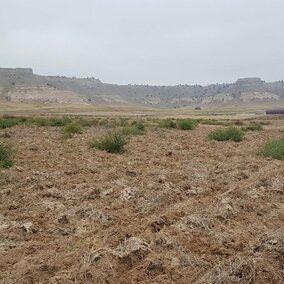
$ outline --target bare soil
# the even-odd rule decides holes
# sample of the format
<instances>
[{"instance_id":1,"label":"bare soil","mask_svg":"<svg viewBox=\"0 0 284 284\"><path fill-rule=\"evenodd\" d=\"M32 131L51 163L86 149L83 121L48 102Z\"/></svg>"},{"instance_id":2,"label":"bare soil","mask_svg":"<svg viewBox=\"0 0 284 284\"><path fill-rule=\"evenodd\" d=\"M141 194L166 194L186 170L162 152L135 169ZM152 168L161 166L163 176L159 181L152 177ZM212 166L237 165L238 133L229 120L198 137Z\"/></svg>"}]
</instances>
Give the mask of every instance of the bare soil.
<instances>
[{"instance_id":1,"label":"bare soil","mask_svg":"<svg viewBox=\"0 0 284 284\"><path fill-rule=\"evenodd\" d=\"M229 142L213 142L206 139L208 132L218 127L201 125L194 131L171 130L147 128L145 136L130 137L124 154L110 154L87 147L89 141L104 134L107 130L99 127L85 129L83 133L65 141L60 140L60 129L18 126L0 132L0 142L10 142L16 149L16 163L12 168L2 171L0 178L0 283L10 284L51 283L145 283L284 283L284 162L257 156L258 147L271 138L283 136L284 121L275 121L261 132L247 132L245 140L239 143Z\"/></svg>"}]
</instances>

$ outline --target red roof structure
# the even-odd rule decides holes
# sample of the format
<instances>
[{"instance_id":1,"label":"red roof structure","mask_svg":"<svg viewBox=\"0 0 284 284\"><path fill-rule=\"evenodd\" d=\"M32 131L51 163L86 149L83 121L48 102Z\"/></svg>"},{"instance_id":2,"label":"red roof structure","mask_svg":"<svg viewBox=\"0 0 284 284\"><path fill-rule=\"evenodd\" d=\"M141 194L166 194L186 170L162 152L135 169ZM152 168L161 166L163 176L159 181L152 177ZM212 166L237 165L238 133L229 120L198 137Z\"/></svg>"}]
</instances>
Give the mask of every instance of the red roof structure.
<instances>
[{"instance_id":1,"label":"red roof structure","mask_svg":"<svg viewBox=\"0 0 284 284\"><path fill-rule=\"evenodd\" d=\"M276 109L274 110L266 110L266 115L284 115L284 109Z\"/></svg>"}]
</instances>

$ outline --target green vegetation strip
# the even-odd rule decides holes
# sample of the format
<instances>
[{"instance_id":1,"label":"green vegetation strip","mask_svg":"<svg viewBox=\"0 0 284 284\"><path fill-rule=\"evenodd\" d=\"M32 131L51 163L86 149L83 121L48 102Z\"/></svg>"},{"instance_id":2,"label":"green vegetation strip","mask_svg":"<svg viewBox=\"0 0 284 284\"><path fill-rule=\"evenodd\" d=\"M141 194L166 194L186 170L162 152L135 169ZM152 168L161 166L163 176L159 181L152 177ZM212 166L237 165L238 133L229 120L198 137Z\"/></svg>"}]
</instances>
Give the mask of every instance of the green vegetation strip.
<instances>
[{"instance_id":1,"label":"green vegetation strip","mask_svg":"<svg viewBox=\"0 0 284 284\"><path fill-rule=\"evenodd\" d=\"M263 126L260 124L254 124L252 125L251 125L244 127L241 128L242 131L259 131L263 130Z\"/></svg>"},{"instance_id":2,"label":"green vegetation strip","mask_svg":"<svg viewBox=\"0 0 284 284\"><path fill-rule=\"evenodd\" d=\"M170 119L163 119L165 120L160 120L158 123L158 127L163 128L174 128L182 130L191 130L195 129L198 123L196 120L184 119L176 119L178 120Z\"/></svg>"},{"instance_id":3,"label":"green vegetation strip","mask_svg":"<svg viewBox=\"0 0 284 284\"><path fill-rule=\"evenodd\" d=\"M128 120L127 118L115 119L112 118L108 119L104 118L104 119L95 118L61 117L21 117L9 116L5 116L0 119L0 129L10 128L17 125L22 124L29 126L48 127L62 127L73 122L77 123L83 127L90 127L99 125L104 127L108 127L110 128L114 127L123 126L121 127L129 126Z\"/></svg>"}]
</instances>

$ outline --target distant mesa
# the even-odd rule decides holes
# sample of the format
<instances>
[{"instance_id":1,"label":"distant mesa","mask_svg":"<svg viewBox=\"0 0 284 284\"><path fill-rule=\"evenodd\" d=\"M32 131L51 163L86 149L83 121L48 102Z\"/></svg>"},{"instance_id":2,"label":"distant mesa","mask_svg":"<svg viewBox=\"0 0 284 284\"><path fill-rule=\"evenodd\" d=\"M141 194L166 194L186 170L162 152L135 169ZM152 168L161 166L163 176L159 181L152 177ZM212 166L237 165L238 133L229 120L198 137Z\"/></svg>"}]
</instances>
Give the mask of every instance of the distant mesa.
<instances>
[{"instance_id":1,"label":"distant mesa","mask_svg":"<svg viewBox=\"0 0 284 284\"><path fill-rule=\"evenodd\" d=\"M236 83L239 84L243 85L246 84L261 84L266 82L260 79L262 78L254 77L256 78L244 78L238 79Z\"/></svg>"},{"instance_id":2,"label":"distant mesa","mask_svg":"<svg viewBox=\"0 0 284 284\"><path fill-rule=\"evenodd\" d=\"M187 107L193 109L209 105L227 105L234 106L242 104L249 104L270 103L270 107L280 107L284 102L284 81L272 82L266 82L257 77L249 78L240 78L235 83L213 84L205 86L197 85L158 86L144 85L119 85L108 83L104 83L94 77L84 78L71 78L60 76L43 76L34 74L32 68L0 68L0 100L10 102L56 103L65 104L99 104L103 105L110 104L140 105L161 108L180 108Z\"/></svg>"},{"instance_id":3,"label":"distant mesa","mask_svg":"<svg viewBox=\"0 0 284 284\"><path fill-rule=\"evenodd\" d=\"M33 75L33 69L31 68L0 68L0 75L7 74L14 75L12 74L19 75Z\"/></svg>"},{"instance_id":4,"label":"distant mesa","mask_svg":"<svg viewBox=\"0 0 284 284\"><path fill-rule=\"evenodd\" d=\"M70 78L63 76L45 76L35 75L32 68L0 68L0 76L6 75L32 75L49 78L59 78L74 79L78 79L75 77ZM266 82L260 79L262 78L255 77L251 77L253 78L241 78L236 81L236 83L240 85L253 84L261 84ZM96 79L92 77L87 79ZM143 85L136 85L139 86L145 86ZM148 88L149 86L150 85L146 85ZM130 83L129 86L132 86ZM185 85L185 86L189 86L190 87L189 85ZM151 87L156 87L154 86L150 86Z\"/></svg>"}]
</instances>

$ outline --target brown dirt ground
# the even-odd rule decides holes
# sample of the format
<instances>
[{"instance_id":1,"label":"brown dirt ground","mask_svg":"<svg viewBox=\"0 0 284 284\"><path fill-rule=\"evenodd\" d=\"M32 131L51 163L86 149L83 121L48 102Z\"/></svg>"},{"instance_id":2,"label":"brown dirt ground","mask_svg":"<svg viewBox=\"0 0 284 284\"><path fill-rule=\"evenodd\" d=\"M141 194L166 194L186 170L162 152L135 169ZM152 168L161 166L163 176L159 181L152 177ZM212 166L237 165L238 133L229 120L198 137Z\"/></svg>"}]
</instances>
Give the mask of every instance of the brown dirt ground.
<instances>
[{"instance_id":1,"label":"brown dirt ground","mask_svg":"<svg viewBox=\"0 0 284 284\"><path fill-rule=\"evenodd\" d=\"M247 132L245 140L239 143L229 142L211 142L206 140L207 132L217 127L202 125L193 131L170 130L149 128L144 136L130 137L124 154L111 154L88 148L88 141L101 135L107 130L97 127L85 129L83 133L64 142L60 140L60 130L52 128L39 128L19 126L0 132L0 141L11 142L17 150L15 165L0 175L0 283L10 284L49 283L57 284L70 283L275 283L284 283L284 251L283 240L284 208L283 204L284 182L284 162L255 156L258 147L271 138L283 136L284 121L274 121L272 126L265 126L265 130L260 132Z\"/></svg>"}]
</instances>

